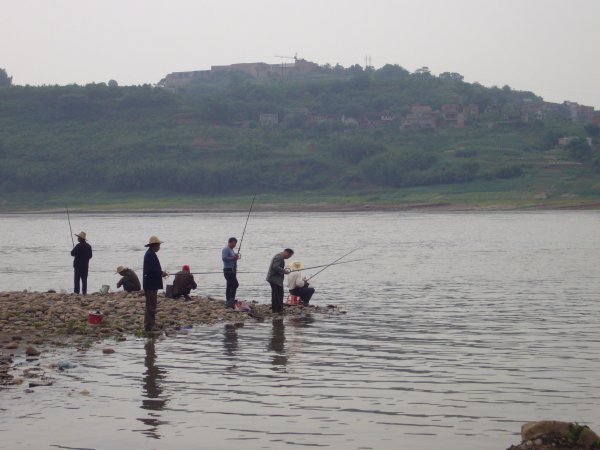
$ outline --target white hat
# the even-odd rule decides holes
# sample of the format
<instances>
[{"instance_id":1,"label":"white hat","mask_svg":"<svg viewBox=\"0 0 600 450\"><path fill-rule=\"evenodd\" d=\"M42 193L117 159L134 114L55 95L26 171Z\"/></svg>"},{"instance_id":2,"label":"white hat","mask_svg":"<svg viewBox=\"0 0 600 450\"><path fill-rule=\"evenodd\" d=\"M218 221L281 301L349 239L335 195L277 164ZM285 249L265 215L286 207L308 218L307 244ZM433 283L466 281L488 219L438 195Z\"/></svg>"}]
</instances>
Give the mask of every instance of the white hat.
<instances>
[{"instance_id":1,"label":"white hat","mask_svg":"<svg viewBox=\"0 0 600 450\"><path fill-rule=\"evenodd\" d=\"M304 269L304 264L300 261L293 261L292 263L291 261L290 267L294 270L299 270Z\"/></svg>"},{"instance_id":2,"label":"white hat","mask_svg":"<svg viewBox=\"0 0 600 450\"><path fill-rule=\"evenodd\" d=\"M86 240L86 233L83 231L82 231L78 234L76 234L74 235L84 240Z\"/></svg>"},{"instance_id":3,"label":"white hat","mask_svg":"<svg viewBox=\"0 0 600 450\"><path fill-rule=\"evenodd\" d=\"M148 245L147 243L144 247L148 247L154 244L160 244L165 243L156 236L151 236L149 239Z\"/></svg>"}]
</instances>

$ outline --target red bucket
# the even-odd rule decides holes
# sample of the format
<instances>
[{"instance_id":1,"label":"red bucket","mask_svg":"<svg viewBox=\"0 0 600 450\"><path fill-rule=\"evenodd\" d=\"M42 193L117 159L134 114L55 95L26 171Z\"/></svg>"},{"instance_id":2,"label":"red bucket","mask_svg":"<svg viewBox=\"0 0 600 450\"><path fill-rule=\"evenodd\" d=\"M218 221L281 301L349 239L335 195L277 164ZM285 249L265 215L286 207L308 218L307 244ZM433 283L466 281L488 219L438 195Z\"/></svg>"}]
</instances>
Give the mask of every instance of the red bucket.
<instances>
[{"instance_id":1,"label":"red bucket","mask_svg":"<svg viewBox=\"0 0 600 450\"><path fill-rule=\"evenodd\" d=\"M89 311L88 316L88 324L97 325L95 324L100 324L102 321L102 313L99 311Z\"/></svg>"},{"instance_id":2,"label":"red bucket","mask_svg":"<svg viewBox=\"0 0 600 450\"><path fill-rule=\"evenodd\" d=\"M287 304L290 305L298 305L300 301L300 297L296 296L292 294L289 294Z\"/></svg>"}]
</instances>

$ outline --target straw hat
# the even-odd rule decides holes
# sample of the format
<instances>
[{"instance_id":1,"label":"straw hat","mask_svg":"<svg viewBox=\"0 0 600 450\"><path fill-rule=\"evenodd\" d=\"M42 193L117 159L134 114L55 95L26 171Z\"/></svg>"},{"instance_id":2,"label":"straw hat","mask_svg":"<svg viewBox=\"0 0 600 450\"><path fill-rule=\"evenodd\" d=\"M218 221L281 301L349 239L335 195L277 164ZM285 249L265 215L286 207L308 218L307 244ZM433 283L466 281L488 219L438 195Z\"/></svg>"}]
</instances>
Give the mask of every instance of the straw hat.
<instances>
[{"instance_id":1,"label":"straw hat","mask_svg":"<svg viewBox=\"0 0 600 450\"><path fill-rule=\"evenodd\" d=\"M151 236L149 239L148 245L147 243L144 247L148 247L154 244L160 244L165 243L156 236Z\"/></svg>"},{"instance_id":2,"label":"straw hat","mask_svg":"<svg viewBox=\"0 0 600 450\"><path fill-rule=\"evenodd\" d=\"M122 266L118 266L116 270L116 272L117 274L127 269L127 267Z\"/></svg>"},{"instance_id":3,"label":"straw hat","mask_svg":"<svg viewBox=\"0 0 600 450\"><path fill-rule=\"evenodd\" d=\"M84 240L86 240L86 233L83 231L82 231L78 234L76 234L74 235Z\"/></svg>"},{"instance_id":4,"label":"straw hat","mask_svg":"<svg viewBox=\"0 0 600 450\"><path fill-rule=\"evenodd\" d=\"M293 261L290 265L291 269L294 270L300 270L304 268L304 264L300 261Z\"/></svg>"}]
</instances>

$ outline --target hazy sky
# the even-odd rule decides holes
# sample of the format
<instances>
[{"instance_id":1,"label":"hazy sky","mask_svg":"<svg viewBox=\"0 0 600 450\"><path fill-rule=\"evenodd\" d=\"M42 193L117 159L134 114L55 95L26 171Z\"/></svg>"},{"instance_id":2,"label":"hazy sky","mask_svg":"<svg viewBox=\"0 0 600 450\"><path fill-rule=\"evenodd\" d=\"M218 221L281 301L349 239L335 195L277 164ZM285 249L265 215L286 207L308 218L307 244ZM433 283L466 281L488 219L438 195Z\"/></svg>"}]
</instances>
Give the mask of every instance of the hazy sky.
<instances>
[{"instance_id":1,"label":"hazy sky","mask_svg":"<svg viewBox=\"0 0 600 450\"><path fill-rule=\"evenodd\" d=\"M427 65L435 75L445 71L460 72L468 82L477 81L487 86L508 84L515 89L532 91L550 101L570 100L600 108L600 60L597 49L600 42L600 0L281 0L163 0L0 0L0 68L5 68L15 84L59 84L101 82L116 79L121 85L155 83L172 71L208 69L212 65L240 62L283 62L274 55L297 56L322 64L364 65L367 54L376 68L388 63L400 65L411 71Z\"/></svg>"}]
</instances>

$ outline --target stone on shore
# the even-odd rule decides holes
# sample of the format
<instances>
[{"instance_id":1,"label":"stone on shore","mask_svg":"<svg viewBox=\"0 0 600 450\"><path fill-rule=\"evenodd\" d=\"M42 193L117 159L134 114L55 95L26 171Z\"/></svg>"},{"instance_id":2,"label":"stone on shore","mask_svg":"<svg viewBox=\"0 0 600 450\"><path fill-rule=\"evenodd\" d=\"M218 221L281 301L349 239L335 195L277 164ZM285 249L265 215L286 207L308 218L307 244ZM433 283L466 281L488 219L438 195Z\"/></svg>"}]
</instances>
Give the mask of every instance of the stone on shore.
<instances>
[{"instance_id":1,"label":"stone on shore","mask_svg":"<svg viewBox=\"0 0 600 450\"><path fill-rule=\"evenodd\" d=\"M25 354L28 356L39 356L41 352L34 347L29 345L25 351Z\"/></svg>"},{"instance_id":2,"label":"stone on shore","mask_svg":"<svg viewBox=\"0 0 600 450\"><path fill-rule=\"evenodd\" d=\"M142 335L144 327L145 298L142 292L133 293L117 292L104 295L92 294L86 296L62 293L18 292L0 292L0 348L17 349L21 342L25 345L43 345L49 342L54 344L63 342L69 345L89 346L89 342L113 336L118 340L127 335ZM193 326L205 324L211 325L220 322L234 323L238 327L248 320L254 321L268 319L274 316L269 305L248 301L252 308L251 312L243 312L225 308L224 301L208 297L192 297L192 301L168 299L161 293L158 298L156 327L163 331L177 330L182 334ZM305 308L300 306L285 306L284 316L298 317L316 314L335 314L343 312L330 306ZM97 325L88 324L88 312L97 310L102 313L102 322Z\"/></svg>"},{"instance_id":3,"label":"stone on shore","mask_svg":"<svg viewBox=\"0 0 600 450\"><path fill-rule=\"evenodd\" d=\"M522 440L521 444L509 447L508 450L595 450L600 448L600 437L588 427L577 423L556 421L540 421L538 422L528 422L522 425L521 430L521 436Z\"/></svg>"}]
</instances>

